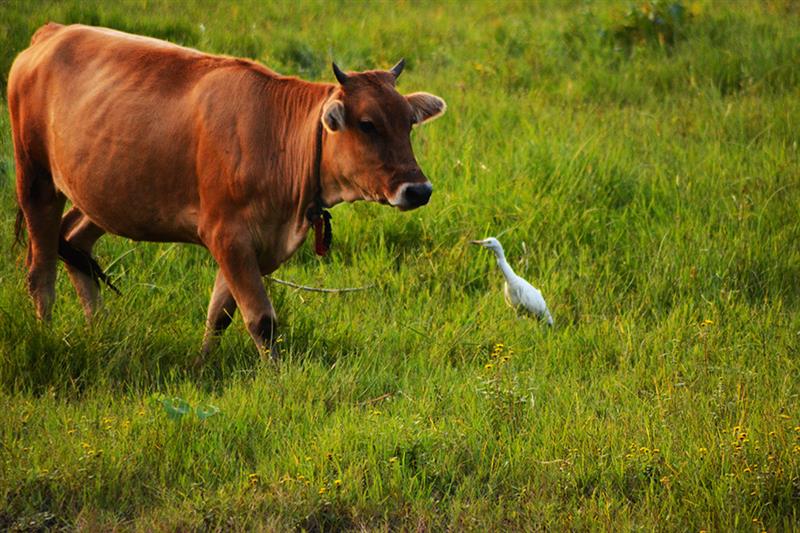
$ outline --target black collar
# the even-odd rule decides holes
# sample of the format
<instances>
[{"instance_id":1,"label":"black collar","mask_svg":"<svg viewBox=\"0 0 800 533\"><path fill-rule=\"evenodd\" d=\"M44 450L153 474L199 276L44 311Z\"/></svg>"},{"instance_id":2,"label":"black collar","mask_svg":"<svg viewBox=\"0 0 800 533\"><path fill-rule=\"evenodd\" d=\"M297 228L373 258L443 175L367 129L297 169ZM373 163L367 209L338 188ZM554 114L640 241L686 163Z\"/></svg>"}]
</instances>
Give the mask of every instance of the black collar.
<instances>
[{"instance_id":1,"label":"black collar","mask_svg":"<svg viewBox=\"0 0 800 533\"><path fill-rule=\"evenodd\" d=\"M317 255L324 256L330 248L332 242L331 215L325 208L322 198L321 167L323 127L321 119L317 126L313 175L312 179L316 182L316 191L313 202L306 212L306 217L313 227L315 232L315 251Z\"/></svg>"}]
</instances>

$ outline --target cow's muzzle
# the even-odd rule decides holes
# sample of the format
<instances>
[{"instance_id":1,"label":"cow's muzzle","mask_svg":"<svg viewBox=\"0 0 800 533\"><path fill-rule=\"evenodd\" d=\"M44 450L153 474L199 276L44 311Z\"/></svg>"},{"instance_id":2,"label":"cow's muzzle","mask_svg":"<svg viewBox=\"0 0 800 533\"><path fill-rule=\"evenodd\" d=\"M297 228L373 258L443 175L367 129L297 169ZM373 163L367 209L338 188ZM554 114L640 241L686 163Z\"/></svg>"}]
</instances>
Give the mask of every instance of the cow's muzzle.
<instances>
[{"instance_id":1,"label":"cow's muzzle","mask_svg":"<svg viewBox=\"0 0 800 533\"><path fill-rule=\"evenodd\" d=\"M422 183L406 183L400 186L394 197L390 201L391 204L401 210L409 210L417 208L427 204L432 194L432 186L430 182L426 181Z\"/></svg>"}]
</instances>

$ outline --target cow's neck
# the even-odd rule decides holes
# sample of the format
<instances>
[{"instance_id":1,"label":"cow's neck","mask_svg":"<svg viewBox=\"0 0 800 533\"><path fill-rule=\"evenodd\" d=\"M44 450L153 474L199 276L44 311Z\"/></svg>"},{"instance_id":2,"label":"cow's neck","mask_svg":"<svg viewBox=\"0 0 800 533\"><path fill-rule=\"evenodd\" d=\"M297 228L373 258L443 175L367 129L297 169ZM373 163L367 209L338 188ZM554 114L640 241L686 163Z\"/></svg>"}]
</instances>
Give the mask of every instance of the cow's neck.
<instances>
[{"instance_id":1,"label":"cow's neck","mask_svg":"<svg viewBox=\"0 0 800 533\"><path fill-rule=\"evenodd\" d=\"M320 119L324 103L334 89L334 85L316 84L301 82L305 86L300 88L290 83L276 90L287 89L286 99L298 99L288 104L298 110L305 107L304 112L296 115L297 123L286 125L289 131L302 132L303 140L292 144L300 151L293 154L285 154L289 161L303 161L301 165L295 166L293 176L285 176L293 185L282 190L291 193L291 198L286 198L294 208L291 218L286 220L287 239L278 245L288 247L278 254L287 258L304 242L309 230L314 227L314 217L309 217L309 212L324 217L322 208L331 207L323 203L323 186L321 174L321 163L324 134ZM320 218L323 224L324 231L324 218ZM315 247L319 252L321 248Z\"/></svg>"}]
</instances>

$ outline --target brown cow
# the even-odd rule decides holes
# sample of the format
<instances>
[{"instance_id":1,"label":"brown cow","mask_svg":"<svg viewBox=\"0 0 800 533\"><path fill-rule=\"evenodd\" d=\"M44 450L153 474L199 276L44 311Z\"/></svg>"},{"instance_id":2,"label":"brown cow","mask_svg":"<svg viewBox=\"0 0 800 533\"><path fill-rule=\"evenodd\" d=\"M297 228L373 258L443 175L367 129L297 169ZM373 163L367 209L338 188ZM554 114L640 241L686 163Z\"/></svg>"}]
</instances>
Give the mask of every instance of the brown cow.
<instances>
[{"instance_id":1,"label":"brown cow","mask_svg":"<svg viewBox=\"0 0 800 533\"><path fill-rule=\"evenodd\" d=\"M333 65L338 84L314 83L280 75L249 60L210 55L162 41L103 28L49 23L35 32L30 46L17 57L8 76L8 100L14 141L18 203L30 236L27 261L29 290L41 319L48 320L54 299L57 259L63 258L88 317L97 306L99 269L91 256L92 245L106 232L138 240L194 243L207 247L219 266L208 311L203 351L210 350L238 307L259 350L274 350L276 317L261 278L277 269L300 246L312 224L321 226L326 209L344 201L368 200L389 204L405 211L427 204L433 188L416 163L410 141L411 128L444 113L445 101L428 93L399 94L394 87L404 61L389 70L345 74ZM66 198L75 206L62 218Z\"/></svg>"}]
</instances>

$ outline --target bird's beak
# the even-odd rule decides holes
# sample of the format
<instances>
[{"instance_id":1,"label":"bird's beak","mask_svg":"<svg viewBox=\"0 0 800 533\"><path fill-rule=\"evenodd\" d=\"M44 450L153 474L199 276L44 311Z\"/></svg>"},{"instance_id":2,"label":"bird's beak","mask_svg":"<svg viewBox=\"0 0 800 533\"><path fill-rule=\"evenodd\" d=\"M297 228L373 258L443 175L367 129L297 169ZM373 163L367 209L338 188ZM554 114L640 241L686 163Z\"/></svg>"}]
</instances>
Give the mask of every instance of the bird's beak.
<instances>
[{"instance_id":1,"label":"bird's beak","mask_svg":"<svg viewBox=\"0 0 800 533\"><path fill-rule=\"evenodd\" d=\"M471 240L469 241L471 244L478 245L483 245L484 243L484 241L478 240Z\"/></svg>"}]
</instances>

